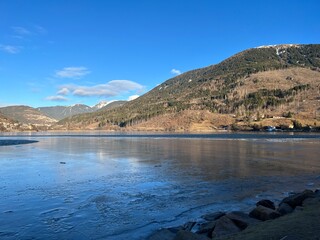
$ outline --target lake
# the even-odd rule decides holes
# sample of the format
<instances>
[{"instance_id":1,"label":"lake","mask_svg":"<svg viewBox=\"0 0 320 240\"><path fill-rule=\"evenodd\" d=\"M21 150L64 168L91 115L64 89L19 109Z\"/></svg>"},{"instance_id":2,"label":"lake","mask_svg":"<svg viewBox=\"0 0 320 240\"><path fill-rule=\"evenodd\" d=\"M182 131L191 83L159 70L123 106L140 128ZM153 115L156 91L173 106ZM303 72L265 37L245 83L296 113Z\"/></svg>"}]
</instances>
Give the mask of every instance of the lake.
<instances>
[{"instance_id":1,"label":"lake","mask_svg":"<svg viewBox=\"0 0 320 240\"><path fill-rule=\"evenodd\" d=\"M239 210L249 211L257 201L263 198L279 201L290 192L320 188L320 134L279 133L197 134L111 134L103 133L39 134L13 134L0 136L0 193L0 239L144 239L153 232L162 227L177 226L209 212ZM29 144L14 145L4 144L14 140L35 141Z\"/></svg>"}]
</instances>

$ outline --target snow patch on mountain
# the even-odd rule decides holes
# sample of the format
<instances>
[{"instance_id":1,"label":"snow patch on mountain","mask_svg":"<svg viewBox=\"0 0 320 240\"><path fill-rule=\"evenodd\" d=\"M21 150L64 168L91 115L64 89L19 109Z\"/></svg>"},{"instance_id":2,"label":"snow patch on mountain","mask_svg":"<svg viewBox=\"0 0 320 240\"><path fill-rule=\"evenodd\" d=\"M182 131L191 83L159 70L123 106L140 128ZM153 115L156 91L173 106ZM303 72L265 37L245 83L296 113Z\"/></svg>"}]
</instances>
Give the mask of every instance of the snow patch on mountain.
<instances>
[{"instance_id":1,"label":"snow patch on mountain","mask_svg":"<svg viewBox=\"0 0 320 240\"><path fill-rule=\"evenodd\" d=\"M100 101L100 102L92 107L92 109L97 110L102 108L108 105L110 102L104 101Z\"/></svg>"}]
</instances>

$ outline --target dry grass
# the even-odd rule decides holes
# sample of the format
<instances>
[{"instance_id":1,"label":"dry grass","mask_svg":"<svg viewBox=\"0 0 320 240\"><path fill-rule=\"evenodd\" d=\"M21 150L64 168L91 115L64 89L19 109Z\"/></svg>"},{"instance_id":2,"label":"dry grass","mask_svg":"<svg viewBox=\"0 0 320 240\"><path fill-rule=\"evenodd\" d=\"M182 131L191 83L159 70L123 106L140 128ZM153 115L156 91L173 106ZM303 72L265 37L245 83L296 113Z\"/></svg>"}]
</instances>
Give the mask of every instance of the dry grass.
<instances>
[{"instance_id":1,"label":"dry grass","mask_svg":"<svg viewBox=\"0 0 320 240\"><path fill-rule=\"evenodd\" d=\"M281 217L277 219L264 222L258 224L254 226L250 226L242 232L238 234L229 237L219 238L219 240L282 240L280 239L295 240L301 239L308 240L313 240L320 239L320 226L319 222L320 212L320 201L318 204L312 205L306 207L301 211L297 211L291 214Z\"/></svg>"},{"instance_id":2,"label":"dry grass","mask_svg":"<svg viewBox=\"0 0 320 240\"><path fill-rule=\"evenodd\" d=\"M206 110L187 110L177 113L167 114L155 117L147 121L134 126L131 130L138 130L140 131L145 130L170 131L174 131L178 132L181 131L202 132L206 132L215 131L222 126L227 125L231 125L236 120L230 115L224 114L220 114L212 113Z\"/></svg>"}]
</instances>

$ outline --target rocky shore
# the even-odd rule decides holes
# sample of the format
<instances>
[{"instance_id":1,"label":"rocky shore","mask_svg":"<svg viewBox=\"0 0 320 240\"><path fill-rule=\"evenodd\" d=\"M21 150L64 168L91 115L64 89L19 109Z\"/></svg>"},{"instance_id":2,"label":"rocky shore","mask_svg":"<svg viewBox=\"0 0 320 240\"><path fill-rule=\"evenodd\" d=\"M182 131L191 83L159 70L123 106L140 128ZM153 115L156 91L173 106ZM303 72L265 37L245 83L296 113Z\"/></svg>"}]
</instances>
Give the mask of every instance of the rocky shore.
<instances>
[{"instance_id":1,"label":"rocky shore","mask_svg":"<svg viewBox=\"0 0 320 240\"><path fill-rule=\"evenodd\" d=\"M293 193L284 199L277 205L270 200L266 199L258 201L253 209L248 213L239 211L229 212L219 212L209 213L201 217L202 222L188 222L181 226L174 227L170 228L162 229L148 237L149 240L200 240L217 239L221 240L226 239L271 239L286 240L309 239L320 239L320 227L319 223L320 211L320 190L304 190L303 192L297 193Z\"/></svg>"}]
</instances>

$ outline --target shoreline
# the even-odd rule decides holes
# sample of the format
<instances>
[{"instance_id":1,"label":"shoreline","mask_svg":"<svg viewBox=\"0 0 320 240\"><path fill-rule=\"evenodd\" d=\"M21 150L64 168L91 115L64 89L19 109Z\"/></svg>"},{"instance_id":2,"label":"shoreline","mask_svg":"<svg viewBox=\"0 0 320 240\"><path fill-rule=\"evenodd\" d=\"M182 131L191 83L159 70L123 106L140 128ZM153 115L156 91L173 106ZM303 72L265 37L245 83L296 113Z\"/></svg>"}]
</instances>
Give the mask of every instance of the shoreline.
<instances>
[{"instance_id":1,"label":"shoreline","mask_svg":"<svg viewBox=\"0 0 320 240\"><path fill-rule=\"evenodd\" d=\"M309 129L310 128L302 129L289 129L291 130L283 129L277 129L273 130L263 129L255 129L253 128L249 129L245 128L241 129L214 129L194 130L175 130L153 129L119 129L115 130L101 129L72 129L50 130L30 130L8 131L0 131L0 134L30 133L53 133L60 132L58 133L69 132L97 132L120 133L127 133L134 132L138 133L142 132L149 133L160 133L183 134L211 134L224 132L233 133L243 132L251 133L249 132L258 133L315 133L320 133L320 127Z\"/></svg>"},{"instance_id":2,"label":"shoreline","mask_svg":"<svg viewBox=\"0 0 320 240\"><path fill-rule=\"evenodd\" d=\"M163 131L133 130L75 130L59 130L37 131L22 131L4 132L0 132L0 137L7 136L16 136L20 134L24 136L51 135L69 135L67 134L73 135L78 133L88 135L92 134L95 135L101 134L120 135L128 135L132 134L141 135L145 134L146 135L198 135L233 134L268 134L271 136L274 134L286 134L290 135L295 134L312 134L319 135L320 131L311 130L311 131L294 130L290 131L282 130L269 131L241 130L228 130L220 129L222 130L208 131Z\"/></svg>"},{"instance_id":3,"label":"shoreline","mask_svg":"<svg viewBox=\"0 0 320 240\"><path fill-rule=\"evenodd\" d=\"M311 190L307 189L302 192L292 194L284 198L277 204L267 199L259 200L249 213L241 211L223 212L215 212L206 214L200 217L201 220L197 222L194 221L188 222L180 226L160 229L146 238L149 240L204 240L214 239L221 240L247 240L260 239L264 240L275 239L320 239L320 227L318 227L318 221L320 214L320 190Z\"/></svg>"}]
</instances>

